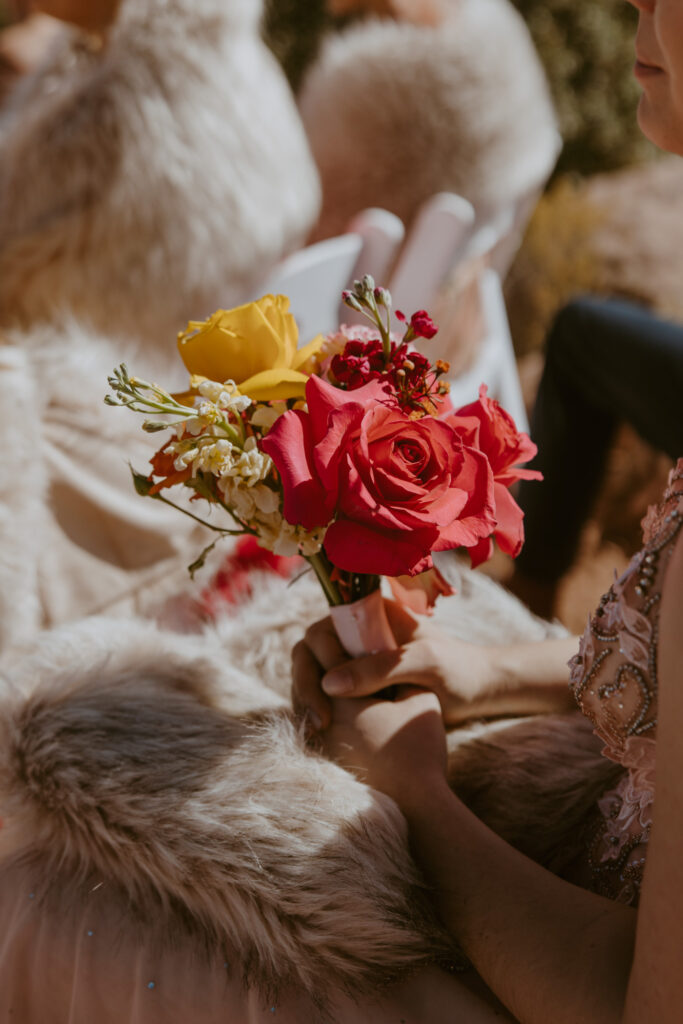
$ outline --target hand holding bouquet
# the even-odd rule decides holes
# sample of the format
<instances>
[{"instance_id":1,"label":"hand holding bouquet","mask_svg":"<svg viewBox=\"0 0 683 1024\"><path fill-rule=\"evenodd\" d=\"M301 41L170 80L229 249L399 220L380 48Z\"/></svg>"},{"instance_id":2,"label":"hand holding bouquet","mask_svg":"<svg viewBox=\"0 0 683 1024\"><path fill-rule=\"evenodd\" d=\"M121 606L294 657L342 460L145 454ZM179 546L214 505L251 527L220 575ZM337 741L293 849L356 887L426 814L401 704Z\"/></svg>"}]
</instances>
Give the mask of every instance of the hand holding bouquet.
<instances>
[{"instance_id":1,"label":"hand holding bouquet","mask_svg":"<svg viewBox=\"0 0 683 1024\"><path fill-rule=\"evenodd\" d=\"M194 499L221 513L220 522L199 519L220 535L252 534L262 546L280 555L301 554L314 568L331 606L351 603L379 589L380 576L414 578L432 567L432 552L465 547L476 566L492 554L494 536L503 551L516 556L523 542L522 514L507 488L516 480L540 475L518 467L534 456L536 448L482 386L478 400L454 412L443 377L449 365L429 359L414 346L417 339L432 339L437 329L423 310L408 319L396 312L405 329L402 338L390 335L391 297L367 276L343 296L348 305L368 316L369 327L342 327L338 333L297 348L297 328L284 296L270 296L232 311L220 311L204 323L193 323L179 337L179 351L190 373L190 391L177 397L118 368L109 382L114 393L105 400L146 414L143 430L173 432L151 459L152 474L133 473L138 492L174 505L167 495L170 488L190 488ZM205 551L191 569L203 563Z\"/></svg>"}]
</instances>

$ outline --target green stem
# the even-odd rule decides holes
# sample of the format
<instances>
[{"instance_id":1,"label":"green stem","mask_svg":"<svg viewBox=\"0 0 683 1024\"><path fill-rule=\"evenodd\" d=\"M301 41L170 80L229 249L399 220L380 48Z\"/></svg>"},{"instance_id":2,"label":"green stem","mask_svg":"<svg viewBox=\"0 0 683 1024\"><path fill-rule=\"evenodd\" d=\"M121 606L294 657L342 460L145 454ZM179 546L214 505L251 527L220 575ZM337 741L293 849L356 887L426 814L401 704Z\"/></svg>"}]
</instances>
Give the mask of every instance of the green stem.
<instances>
[{"instance_id":1,"label":"green stem","mask_svg":"<svg viewBox=\"0 0 683 1024\"><path fill-rule=\"evenodd\" d=\"M181 418L167 424L169 429L188 419L198 416L196 409L177 402L170 394L150 383L139 379L133 381L128 379L118 386L110 379L110 385L118 396L118 402L112 400L107 404L118 404L143 414L153 412ZM240 448L244 445L244 433L222 418L215 423L227 436L229 440ZM149 397L143 392L150 392L155 398ZM126 400L121 395L129 396Z\"/></svg>"},{"instance_id":2,"label":"green stem","mask_svg":"<svg viewBox=\"0 0 683 1024\"><path fill-rule=\"evenodd\" d=\"M184 418L189 418L196 415L196 410L190 407L176 402L169 396L170 402L160 401L155 401L140 394L135 396L128 402L122 403L134 411L143 413L153 411L155 411L169 415L179 414Z\"/></svg>"},{"instance_id":3,"label":"green stem","mask_svg":"<svg viewBox=\"0 0 683 1024\"><path fill-rule=\"evenodd\" d=\"M244 448L244 438L242 433L234 426L223 420L218 420L216 425L223 429L230 441L243 451Z\"/></svg>"},{"instance_id":4,"label":"green stem","mask_svg":"<svg viewBox=\"0 0 683 1024\"><path fill-rule=\"evenodd\" d=\"M383 353L384 357L385 367L388 365L391 357L391 345L389 332L381 320L377 320L380 326L380 331L382 339Z\"/></svg>"},{"instance_id":5,"label":"green stem","mask_svg":"<svg viewBox=\"0 0 683 1024\"><path fill-rule=\"evenodd\" d=\"M330 577L327 560L321 553L314 555L306 556L306 559L312 567L323 589L329 605L334 606L342 605L344 603L337 587Z\"/></svg>"},{"instance_id":6,"label":"green stem","mask_svg":"<svg viewBox=\"0 0 683 1024\"><path fill-rule=\"evenodd\" d=\"M356 312L358 312L367 319L368 319L371 324L376 327L378 326L378 319L376 315L371 312L368 312L362 308ZM381 330L381 323L380 325L380 332Z\"/></svg>"},{"instance_id":7,"label":"green stem","mask_svg":"<svg viewBox=\"0 0 683 1024\"><path fill-rule=\"evenodd\" d=\"M381 581L381 577L374 574L352 574L350 580L352 601L359 600L367 596L372 592L380 587Z\"/></svg>"},{"instance_id":8,"label":"green stem","mask_svg":"<svg viewBox=\"0 0 683 1024\"><path fill-rule=\"evenodd\" d=\"M229 536L240 536L247 532L252 532L247 529L233 530L217 527L204 520L159 494L149 495L153 500L157 500L168 505L212 531Z\"/></svg>"},{"instance_id":9,"label":"green stem","mask_svg":"<svg viewBox=\"0 0 683 1024\"><path fill-rule=\"evenodd\" d=\"M382 343L385 366L388 365L391 355L389 327L384 324L375 299L373 294L368 295L368 303L372 312L374 322L380 332Z\"/></svg>"}]
</instances>

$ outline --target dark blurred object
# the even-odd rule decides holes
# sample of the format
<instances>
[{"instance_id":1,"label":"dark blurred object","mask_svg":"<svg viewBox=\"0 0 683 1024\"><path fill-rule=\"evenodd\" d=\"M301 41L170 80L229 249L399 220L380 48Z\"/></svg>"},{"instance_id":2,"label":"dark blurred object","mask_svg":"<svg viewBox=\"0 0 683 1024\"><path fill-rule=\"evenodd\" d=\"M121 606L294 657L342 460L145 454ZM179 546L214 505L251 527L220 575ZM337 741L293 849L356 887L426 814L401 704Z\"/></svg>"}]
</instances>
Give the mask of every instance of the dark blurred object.
<instances>
[{"instance_id":1,"label":"dark blurred object","mask_svg":"<svg viewBox=\"0 0 683 1024\"><path fill-rule=\"evenodd\" d=\"M539 614L549 616L554 610L555 593L560 580L574 564L584 524L595 509L619 423L626 422L654 449L675 460L683 450L683 420L680 415L680 397L683 390L683 326L658 318L635 304L584 297L561 309L548 336L546 361L532 418L531 436L540 449L531 466L544 474L542 483L522 482L517 499L525 514L526 544L516 563L512 587ZM602 495L602 518L612 522L612 538L635 551L639 542L629 526L635 506L629 499L622 471L611 487L612 500ZM531 594L525 591L530 582L546 586L542 599L548 606L530 602ZM614 516L614 497L622 510L621 516Z\"/></svg>"},{"instance_id":2,"label":"dark blurred object","mask_svg":"<svg viewBox=\"0 0 683 1024\"><path fill-rule=\"evenodd\" d=\"M14 84L17 72L12 63L8 58L3 51L2 39L0 36L0 104ZM0 0L0 32L10 23L9 12L5 2Z\"/></svg>"},{"instance_id":3,"label":"dark blurred object","mask_svg":"<svg viewBox=\"0 0 683 1024\"><path fill-rule=\"evenodd\" d=\"M316 55L324 33L333 26L339 23L340 19L334 18L327 12L325 0L266 0L266 11L263 29L265 40L280 62L294 91L298 89L303 74Z\"/></svg>"}]
</instances>

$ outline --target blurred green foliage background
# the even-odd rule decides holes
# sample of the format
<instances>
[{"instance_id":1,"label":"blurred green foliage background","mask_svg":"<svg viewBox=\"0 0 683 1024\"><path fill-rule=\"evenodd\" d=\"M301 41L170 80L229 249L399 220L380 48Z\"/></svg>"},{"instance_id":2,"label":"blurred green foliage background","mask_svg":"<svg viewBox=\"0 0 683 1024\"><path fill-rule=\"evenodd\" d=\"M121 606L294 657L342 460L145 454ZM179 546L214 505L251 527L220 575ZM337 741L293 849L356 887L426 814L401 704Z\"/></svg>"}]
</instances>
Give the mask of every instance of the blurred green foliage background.
<instances>
[{"instance_id":1,"label":"blurred green foliage background","mask_svg":"<svg viewBox=\"0 0 683 1024\"><path fill-rule=\"evenodd\" d=\"M335 27L339 19L334 19L327 13L325 0L266 0L266 10L264 24L264 33L266 40L282 65L293 89L297 90L304 72L314 58L325 33Z\"/></svg>"},{"instance_id":2,"label":"blurred green foliage background","mask_svg":"<svg viewBox=\"0 0 683 1024\"><path fill-rule=\"evenodd\" d=\"M640 161L654 153L637 128L635 113L640 91L632 73L634 61L634 39L637 20L637 11L622 0L512 0L526 21L546 70L556 106L565 145L555 173L574 171L585 174L615 169Z\"/></svg>"}]
</instances>

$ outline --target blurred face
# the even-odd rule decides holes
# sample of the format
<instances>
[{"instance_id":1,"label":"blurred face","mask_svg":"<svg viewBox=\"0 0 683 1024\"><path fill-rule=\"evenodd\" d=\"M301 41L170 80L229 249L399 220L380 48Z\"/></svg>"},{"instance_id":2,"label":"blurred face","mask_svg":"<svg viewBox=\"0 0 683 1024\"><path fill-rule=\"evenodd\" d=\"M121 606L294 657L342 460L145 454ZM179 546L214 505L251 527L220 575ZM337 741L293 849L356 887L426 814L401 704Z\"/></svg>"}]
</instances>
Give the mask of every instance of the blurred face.
<instances>
[{"instance_id":1,"label":"blurred face","mask_svg":"<svg viewBox=\"0 0 683 1024\"><path fill-rule=\"evenodd\" d=\"M15 14L19 17L24 17L31 13L40 11L53 17L79 26L87 30L96 31L106 28L115 18L121 0L10 0L10 7L14 8Z\"/></svg>"},{"instance_id":2,"label":"blurred face","mask_svg":"<svg viewBox=\"0 0 683 1024\"><path fill-rule=\"evenodd\" d=\"M683 0L629 0L639 11L639 25L635 43L636 59L634 74L643 90L638 112L638 120L643 133L660 148L683 155Z\"/></svg>"}]
</instances>

